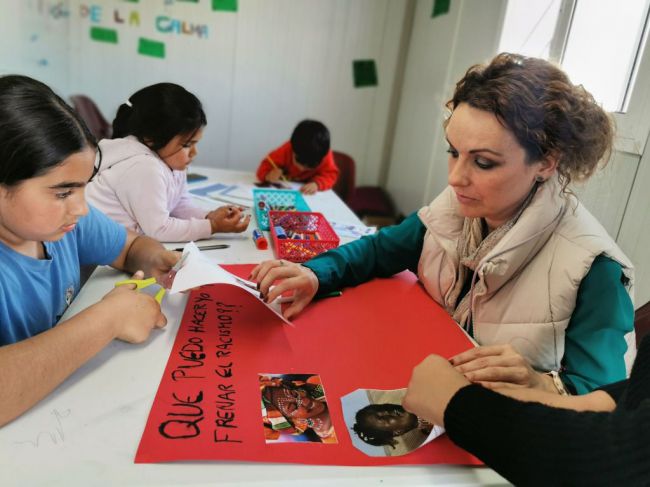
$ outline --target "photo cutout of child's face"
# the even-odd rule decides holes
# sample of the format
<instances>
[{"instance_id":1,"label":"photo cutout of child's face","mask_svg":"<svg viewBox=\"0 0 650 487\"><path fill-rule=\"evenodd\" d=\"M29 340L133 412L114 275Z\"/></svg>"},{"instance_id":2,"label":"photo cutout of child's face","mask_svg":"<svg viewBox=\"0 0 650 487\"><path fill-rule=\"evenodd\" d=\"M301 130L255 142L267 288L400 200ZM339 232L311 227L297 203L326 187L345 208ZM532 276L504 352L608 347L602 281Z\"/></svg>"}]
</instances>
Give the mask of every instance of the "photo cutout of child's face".
<instances>
[{"instance_id":1,"label":"photo cutout of child's face","mask_svg":"<svg viewBox=\"0 0 650 487\"><path fill-rule=\"evenodd\" d=\"M444 433L444 429L426 422L415 415L405 410L401 405L406 389L389 390L359 389L341 398L344 417L353 446L369 456L398 456L407 454L423 446Z\"/></svg>"},{"instance_id":2,"label":"photo cutout of child's face","mask_svg":"<svg viewBox=\"0 0 650 487\"><path fill-rule=\"evenodd\" d=\"M266 443L306 442L337 443L337 439L331 419L324 389L319 375L313 374L260 374L259 379L263 425Z\"/></svg>"}]
</instances>

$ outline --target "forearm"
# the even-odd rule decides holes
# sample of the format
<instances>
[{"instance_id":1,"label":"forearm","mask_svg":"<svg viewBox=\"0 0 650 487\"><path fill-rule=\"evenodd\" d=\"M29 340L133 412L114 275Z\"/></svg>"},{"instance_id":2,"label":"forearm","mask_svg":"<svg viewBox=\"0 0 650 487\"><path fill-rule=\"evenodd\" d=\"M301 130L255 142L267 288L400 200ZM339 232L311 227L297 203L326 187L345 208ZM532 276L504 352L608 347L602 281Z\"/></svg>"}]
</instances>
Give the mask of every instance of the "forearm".
<instances>
[{"instance_id":1,"label":"forearm","mask_svg":"<svg viewBox=\"0 0 650 487\"><path fill-rule=\"evenodd\" d=\"M579 394L589 392L605 384L609 384L625 379L626 375L625 356L629 348L625 336L634 330L634 309L629 295L621 282L622 271L619 264L603 256L599 256L595 259L589 272L581 282L576 301L576 305L566 332L563 362L564 370L560 372L562 380Z\"/></svg>"},{"instance_id":2,"label":"forearm","mask_svg":"<svg viewBox=\"0 0 650 487\"><path fill-rule=\"evenodd\" d=\"M363 238L321 255L304 264L316 274L319 282L319 293L327 293L344 287L357 285L372 278L374 273L372 245Z\"/></svg>"},{"instance_id":3,"label":"forearm","mask_svg":"<svg viewBox=\"0 0 650 487\"><path fill-rule=\"evenodd\" d=\"M210 211L194 205L190 197L183 197L170 213L170 216L175 218L188 219L194 218L201 219L205 218Z\"/></svg>"},{"instance_id":4,"label":"forearm","mask_svg":"<svg viewBox=\"0 0 650 487\"><path fill-rule=\"evenodd\" d=\"M257 171L256 170L256 175L259 181L265 181L265 179L267 175L273 168L266 158L265 158L260 164Z\"/></svg>"},{"instance_id":5,"label":"forearm","mask_svg":"<svg viewBox=\"0 0 650 487\"><path fill-rule=\"evenodd\" d=\"M538 403L518 401L473 384L460 390L449 402L443 418L450 439L482 460L513 483L524 485L576 485L581 484L622 485L624 480L638 482L650 474L650 443L646 442L650 427L650 409L629 413L579 412L546 406Z\"/></svg>"},{"instance_id":6,"label":"forearm","mask_svg":"<svg viewBox=\"0 0 650 487\"><path fill-rule=\"evenodd\" d=\"M141 225L145 234L155 240L162 242L184 242L202 239L210 237L214 230L213 230L211 222L207 219L205 214L194 218L178 218L170 216L159 222L153 225L149 224Z\"/></svg>"},{"instance_id":7,"label":"forearm","mask_svg":"<svg viewBox=\"0 0 650 487\"><path fill-rule=\"evenodd\" d=\"M616 404L612 398L605 391L596 391L584 395L576 396L565 396L552 392L548 392L536 389L528 388L504 388L496 390L497 393L525 402L537 402L549 406L558 408L569 409L576 411L584 411L607 412L614 410Z\"/></svg>"},{"instance_id":8,"label":"forearm","mask_svg":"<svg viewBox=\"0 0 650 487\"><path fill-rule=\"evenodd\" d=\"M115 337L113 323L101 305L94 305L82 311L68 320L43 333L23 341L0 348L0 417L0 426L11 421L29 409L46 396L76 370L106 346Z\"/></svg>"},{"instance_id":9,"label":"forearm","mask_svg":"<svg viewBox=\"0 0 650 487\"><path fill-rule=\"evenodd\" d=\"M407 269L416 272L423 241L424 227L416 215L411 215L400 224L392 227L385 227L377 234L362 238L321 255L304 264L315 272L319 280L319 293L326 293L343 287L356 285L375 277L387 277Z\"/></svg>"},{"instance_id":10,"label":"forearm","mask_svg":"<svg viewBox=\"0 0 650 487\"><path fill-rule=\"evenodd\" d=\"M160 252L165 250L160 242L149 237L140 235L136 237L130 244L126 253L123 270L132 273L140 270L144 271L145 276L153 276L156 265L153 258Z\"/></svg>"}]
</instances>

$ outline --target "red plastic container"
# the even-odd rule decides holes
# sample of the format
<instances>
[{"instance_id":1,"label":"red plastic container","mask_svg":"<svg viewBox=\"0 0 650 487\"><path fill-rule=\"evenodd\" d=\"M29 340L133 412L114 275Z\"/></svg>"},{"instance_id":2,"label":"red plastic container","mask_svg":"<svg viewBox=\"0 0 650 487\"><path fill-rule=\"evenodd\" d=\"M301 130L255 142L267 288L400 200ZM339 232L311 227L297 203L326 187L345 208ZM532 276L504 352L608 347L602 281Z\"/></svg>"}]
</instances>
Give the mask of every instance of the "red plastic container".
<instances>
[{"instance_id":1,"label":"red plastic container","mask_svg":"<svg viewBox=\"0 0 650 487\"><path fill-rule=\"evenodd\" d=\"M339 238L323 215L317 212L275 211L269 211L270 232L274 245L275 253L278 258L298 263L304 262L323 252L335 248L339 245ZM279 238L278 235L282 236L283 232L286 238Z\"/></svg>"}]
</instances>

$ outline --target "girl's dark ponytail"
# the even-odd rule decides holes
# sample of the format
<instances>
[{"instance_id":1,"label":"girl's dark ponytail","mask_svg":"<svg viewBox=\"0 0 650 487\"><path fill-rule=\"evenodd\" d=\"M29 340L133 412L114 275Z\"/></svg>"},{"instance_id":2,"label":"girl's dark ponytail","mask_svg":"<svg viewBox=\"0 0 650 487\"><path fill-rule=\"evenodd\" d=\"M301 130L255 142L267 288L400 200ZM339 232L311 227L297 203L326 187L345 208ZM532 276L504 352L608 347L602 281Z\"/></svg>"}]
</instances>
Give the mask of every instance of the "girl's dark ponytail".
<instances>
[{"instance_id":1,"label":"girl's dark ponytail","mask_svg":"<svg viewBox=\"0 0 650 487\"><path fill-rule=\"evenodd\" d=\"M121 138L125 137L129 135L129 119L132 112L131 108L126 103L122 103L119 107L115 118L112 124L113 133L112 138Z\"/></svg>"},{"instance_id":2,"label":"girl's dark ponytail","mask_svg":"<svg viewBox=\"0 0 650 487\"><path fill-rule=\"evenodd\" d=\"M208 123L201 104L197 97L182 87L172 83L160 83L143 88L130 96L127 103L123 103L119 108L113 123L113 138L122 138L128 136L133 136L153 150L158 150L165 146L170 140L179 135L191 135Z\"/></svg>"}]
</instances>

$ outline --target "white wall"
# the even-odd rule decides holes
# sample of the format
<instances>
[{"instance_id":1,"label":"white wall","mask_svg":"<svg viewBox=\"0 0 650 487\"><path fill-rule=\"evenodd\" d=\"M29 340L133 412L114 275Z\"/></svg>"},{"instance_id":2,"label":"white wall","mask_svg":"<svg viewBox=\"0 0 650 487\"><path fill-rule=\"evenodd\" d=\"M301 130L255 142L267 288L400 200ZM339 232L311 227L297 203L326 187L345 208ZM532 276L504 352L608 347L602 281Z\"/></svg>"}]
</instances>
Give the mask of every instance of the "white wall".
<instances>
[{"instance_id":1,"label":"white wall","mask_svg":"<svg viewBox=\"0 0 650 487\"><path fill-rule=\"evenodd\" d=\"M8 0L0 0L0 31L2 38L0 45L0 74L18 73L44 80L57 91L63 92L68 86L70 62L68 54L68 39L66 33L68 19L65 14L68 10L65 5L61 8L38 0L28 0L19 2Z\"/></svg>"},{"instance_id":2,"label":"white wall","mask_svg":"<svg viewBox=\"0 0 650 487\"><path fill-rule=\"evenodd\" d=\"M49 83L64 95L83 93L95 100L108 120L112 120L117 108L133 91L152 83L168 80L181 84L198 96L204 104L209 121L196 163L218 167L254 169L267 152L287 140L296 123L306 117L320 119L330 128L334 149L349 153L356 161L359 184L375 184L379 181L384 152L384 144L399 48L408 0L240 0L237 13L212 11L210 1L202 0L198 3L148 0L135 3L113 0L80 1L28 0L24 2L0 0L0 19L12 28L3 31L3 46L0 51L0 70L29 74ZM207 39L192 35L158 32L155 20L160 14L196 25L208 25ZM352 62L356 59L375 59L379 82L377 87L353 88ZM139 37L165 42L165 60L137 54ZM115 29L120 37L117 44L95 42L89 36L91 26ZM38 45L28 44L29 32L38 30L39 25L46 31L49 40ZM67 5L68 18L54 19L49 8L60 3ZM129 25L130 12L138 12L140 26ZM33 56L48 60L48 66L34 67ZM81 14L89 8L94 8L94 16ZM15 15L10 15L18 2L22 6ZM115 12L124 23L116 23Z\"/></svg>"},{"instance_id":3,"label":"white wall","mask_svg":"<svg viewBox=\"0 0 650 487\"><path fill-rule=\"evenodd\" d=\"M447 184L447 157L442 124L445 114L444 105L452 93L453 85L462 75L470 65L487 60L495 54L498 43L498 37L506 0L454 1L448 14L431 18L432 2L421 0L417 2L398 116L387 184L387 188L401 212L410 213L433 199Z\"/></svg>"}]
</instances>

